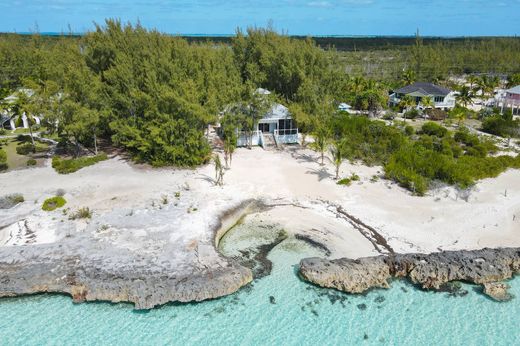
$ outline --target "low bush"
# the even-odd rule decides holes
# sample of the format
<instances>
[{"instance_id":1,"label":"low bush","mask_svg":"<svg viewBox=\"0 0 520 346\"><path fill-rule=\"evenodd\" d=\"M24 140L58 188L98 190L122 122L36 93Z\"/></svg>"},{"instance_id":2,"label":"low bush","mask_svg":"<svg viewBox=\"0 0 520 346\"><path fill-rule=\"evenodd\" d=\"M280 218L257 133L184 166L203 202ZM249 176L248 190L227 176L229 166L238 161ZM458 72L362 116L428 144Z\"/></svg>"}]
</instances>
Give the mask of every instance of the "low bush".
<instances>
[{"instance_id":1,"label":"low bush","mask_svg":"<svg viewBox=\"0 0 520 346\"><path fill-rule=\"evenodd\" d=\"M353 173L352 173L350 177L342 179L337 182L338 185L343 185L348 186L354 181L359 181L360 179L360 178L357 174Z\"/></svg>"},{"instance_id":2,"label":"low bush","mask_svg":"<svg viewBox=\"0 0 520 346\"><path fill-rule=\"evenodd\" d=\"M7 156L6 152L2 149L0 149L0 171L5 170L7 170L8 166L7 161Z\"/></svg>"},{"instance_id":3,"label":"low bush","mask_svg":"<svg viewBox=\"0 0 520 346\"><path fill-rule=\"evenodd\" d=\"M420 111L416 109L412 109L404 113L404 118L407 119L414 119L422 115Z\"/></svg>"},{"instance_id":4,"label":"low bush","mask_svg":"<svg viewBox=\"0 0 520 346\"><path fill-rule=\"evenodd\" d=\"M109 159L105 153L100 154L95 156L87 157L83 157L75 159L63 159L58 156L54 156L52 160L52 166L58 173L63 174L67 174L75 172L85 167L93 165L101 161Z\"/></svg>"},{"instance_id":5,"label":"low bush","mask_svg":"<svg viewBox=\"0 0 520 346\"><path fill-rule=\"evenodd\" d=\"M0 209L9 209L20 203L22 203L25 201L23 195L21 194L11 194L4 196L0 197Z\"/></svg>"},{"instance_id":6,"label":"low bush","mask_svg":"<svg viewBox=\"0 0 520 346\"><path fill-rule=\"evenodd\" d=\"M66 201L63 197L59 196L54 196L56 197L49 198L45 200L42 206L42 210L47 211L52 211L58 208L59 208L63 207L66 203Z\"/></svg>"},{"instance_id":7,"label":"low bush","mask_svg":"<svg viewBox=\"0 0 520 346\"><path fill-rule=\"evenodd\" d=\"M34 166L38 163L37 162L35 159L31 158L29 159L28 159L26 164L28 165L26 166Z\"/></svg>"},{"instance_id":8,"label":"low bush","mask_svg":"<svg viewBox=\"0 0 520 346\"><path fill-rule=\"evenodd\" d=\"M7 131L5 129L1 128L0 129L0 135L6 135Z\"/></svg>"},{"instance_id":9,"label":"low bush","mask_svg":"<svg viewBox=\"0 0 520 346\"><path fill-rule=\"evenodd\" d=\"M502 137L509 137L520 138L520 120L513 120L512 117L496 115L484 119L482 123L482 131L495 135Z\"/></svg>"},{"instance_id":10,"label":"low bush","mask_svg":"<svg viewBox=\"0 0 520 346\"><path fill-rule=\"evenodd\" d=\"M70 221L71 220L82 219L90 219L92 216L92 212L88 207L84 207L79 209L78 210L69 216Z\"/></svg>"},{"instance_id":11,"label":"low bush","mask_svg":"<svg viewBox=\"0 0 520 346\"><path fill-rule=\"evenodd\" d=\"M32 143L28 143L26 142L27 143L19 144L16 148L16 150L17 154L22 155L27 155L34 152L43 152L47 151L47 146L44 146L37 143L33 149Z\"/></svg>"},{"instance_id":12,"label":"low bush","mask_svg":"<svg viewBox=\"0 0 520 346\"><path fill-rule=\"evenodd\" d=\"M422 125L421 132L428 135L439 137L443 137L447 135L448 134L448 130L444 127L443 126L433 122L426 122L426 123Z\"/></svg>"}]
</instances>

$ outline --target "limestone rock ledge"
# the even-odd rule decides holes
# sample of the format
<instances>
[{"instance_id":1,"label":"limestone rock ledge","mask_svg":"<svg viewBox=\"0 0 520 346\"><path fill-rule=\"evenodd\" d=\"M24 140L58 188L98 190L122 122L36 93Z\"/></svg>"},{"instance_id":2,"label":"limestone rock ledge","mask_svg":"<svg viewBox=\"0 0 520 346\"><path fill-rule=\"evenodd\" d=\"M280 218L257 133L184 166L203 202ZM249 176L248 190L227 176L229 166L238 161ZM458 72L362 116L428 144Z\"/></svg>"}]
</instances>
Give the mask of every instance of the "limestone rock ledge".
<instances>
[{"instance_id":1,"label":"limestone rock ledge","mask_svg":"<svg viewBox=\"0 0 520 346\"><path fill-rule=\"evenodd\" d=\"M41 245L26 247L22 249L15 247L1 249L0 256L0 297L11 297L39 293L65 293L71 295L75 302L92 301L127 302L134 303L136 309L148 309L174 301L181 302L200 301L219 297L233 293L253 279L251 270L223 257L215 266L203 268L188 267L168 258L158 258L152 259L127 252L123 254L113 250L105 253L93 251L89 254L81 253L71 245L64 243L57 245Z\"/></svg>"},{"instance_id":2,"label":"limestone rock ledge","mask_svg":"<svg viewBox=\"0 0 520 346\"><path fill-rule=\"evenodd\" d=\"M408 278L412 283L420 285L424 289L440 289L442 285L452 281L461 281L483 285L498 282L510 278L520 271L520 248L502 248L492 249L486 248L478 250L447 251L429 254L400 254L384 255L355 259L344 258L333 260L317 258L308 258L301 260L299 272L302 278L317 285L328 288L333 288L350 293L362 293L372 288L389 288L388 280L392 278ZM491 290L484 290L485 294Z\"/></svg>"}]
</instances>

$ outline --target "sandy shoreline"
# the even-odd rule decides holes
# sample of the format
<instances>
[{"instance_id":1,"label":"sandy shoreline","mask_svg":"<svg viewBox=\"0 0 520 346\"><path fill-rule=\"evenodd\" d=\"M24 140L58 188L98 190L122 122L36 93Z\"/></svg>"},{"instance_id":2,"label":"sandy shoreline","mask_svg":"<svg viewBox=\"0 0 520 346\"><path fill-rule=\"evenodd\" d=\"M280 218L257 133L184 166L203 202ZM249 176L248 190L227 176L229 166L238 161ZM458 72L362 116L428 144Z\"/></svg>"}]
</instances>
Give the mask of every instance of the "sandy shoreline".
<instances>
[{"instance_id":1,"label":"sandy shoreline","mask_svg":"<svg viewBox=\"0 0 520 346\"><path fill-rule=\"evenodd\" d=\"M469 195L450 187L441 188L423 197L412 196L405 190L390 182L380 178L382 168L345 163L340 171L343 177L355 172L362 179L347 187L337 185L333 177L334 167L329 163L322 167L318 163L318 153L290 146L283 151L265 151L260 148L237 150L230 170L226 171L223 187L213 186L214 167L210 165L193 170L152 169L136 167L117 157L68 175L58 175L50 166L10 172L0 175L0 195L19 193L24 194L25 202L9 210L0 210L0 276L13 280L21 276L26 281L0 285L0 295L14 295L22 292L63 291L70 293L78 300L133 301L138 308L148 308L173 300L200 300L230 293L250 281L250 273L219 254L215 248L215 229L229 226L219 218L233 209L240 209L252 200L258 200L271 207L250 213L246 218L278 223L290 233L303 235L330 248L330 258L354 258L371 256L387 252L381 241L397 253L421 252L427 253L445 250L479 249L485 247L520 247L520 171L510 170L496 178L480 181ZM49 213L41 210L43 200L54 195L59 188L64 190L67 204L63 209ZM69 220L69 214L82 207L89 207L94 213L91 220ZM40 285L38 281L55 280L57 274L38 278L37 270L53 271L65 277L56 286ZM72 256L80 262L66 266L59 266L59 251L62 256ZM104 283L103 275L121 277L112 287ZM352 219L337 214L338 208L344 210ZM38 259L45 259L45 268L36 266ZM13 269L14 257L24 264ZM155 291L143 288L149 284L159 288ZM186 280L191 277L200 277L187 285ZM91 274L96 268L100 270L100 275Z\"/></svg>"}]
</instances>

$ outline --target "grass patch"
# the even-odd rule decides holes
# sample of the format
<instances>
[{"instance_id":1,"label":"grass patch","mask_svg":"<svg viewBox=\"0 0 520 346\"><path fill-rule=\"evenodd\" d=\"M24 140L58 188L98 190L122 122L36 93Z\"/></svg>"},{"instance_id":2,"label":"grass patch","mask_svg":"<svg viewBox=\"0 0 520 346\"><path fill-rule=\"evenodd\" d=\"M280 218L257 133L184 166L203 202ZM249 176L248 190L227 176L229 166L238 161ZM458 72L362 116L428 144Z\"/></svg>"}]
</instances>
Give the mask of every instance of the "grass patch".
<instances>
[{"instance_id":1,"label":"grass patch","mask_svg":"<svg viewBox=\"0 0 520 346\"><path fill-rule=\"evenodd\" d=\"M87 157L83 157L75 159L63 159L58 156L54 156L52 160L52 167L60 174L67 174L75 172L85 167L93 165L97 163L109 159L105 153L100 154L95 156Z\"/></svg>"},{"instance_id":2,"label":"grass patch","mask_svg":"<svg viewBox=\"0 0 520 346\"><path fill-rule=\"evenodd\" d=\"M42 210L47 211L52 211L58 208L59 208L63 207L66 203L66 201L63 197L59 196L54 196L56 197L49 198L45 200L42 206Z\"/></svg>"},{"instance_id":3,"label":"grass patch","mask_svg":"<svg viewBox=\"0 0 520 346\"><path fill-rule=\"evenodd\" d=\"M78 209L76 212L72 213L69 217L70 220L83 219L90 219L92 216L92 212L88 207L85 207Z\"/></svg>"},{"instance_id":4,"label":"grass patch","mask_svg":"<svg viewBox=\"0 0 520 346\"><path fill-rule=\"evenodd\" d=\"M19 194L11 194L4 196L0 197L0 209L9 209L20 203L22 203L25 201L23 195Z\"/></svg>"},{"instance_id":5,"label":"grass patch","mask_svg":"<svg viewBox=\"0 0 520 346\"><path fill-rule=\"evenodd\" d=\"M360 179L360 178L357 174L353 173L352 174L350 177L342 179L337 182L338 185L342 185L347 186L351 185L351 183L355 181L359 181Z\"/></svg>"}]
</instances>

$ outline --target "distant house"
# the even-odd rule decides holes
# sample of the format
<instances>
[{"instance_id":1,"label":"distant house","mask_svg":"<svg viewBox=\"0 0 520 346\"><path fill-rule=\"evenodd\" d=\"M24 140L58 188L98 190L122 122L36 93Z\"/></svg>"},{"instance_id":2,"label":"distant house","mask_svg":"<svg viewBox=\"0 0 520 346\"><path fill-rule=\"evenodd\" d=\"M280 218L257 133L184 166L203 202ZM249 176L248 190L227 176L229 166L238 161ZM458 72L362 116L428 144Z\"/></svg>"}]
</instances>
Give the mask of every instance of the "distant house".
<instances>
[{"instance_id":1,"label":"distant house","mask_svg":"<svg viewBox=\"0 0 520 346\"><path fill-rule=\"evenodd\" d=\"M405 95L413 98L416 102L417 108L423 108L422 103L423 99L428 98L432 99L434 104L434 108L441 109L446 111L455 107L455 93L450 90L440 86L435 85L431 83L417 82L394 91L390 96L390 104L393 106L397 106Z\"/></svg>"},{"instance_id":2,"label":"distant house","mask_svg":"<svg viewBox=\"0 0 520 346\"><path fill-rule=\"evenodd\" d=\"M502 95L501 99L499 99L497 105L501 107L502 113L505 109L510 108L513 114L520 115L520 85L504 91Z\"/></svg>"},{"instance_id":3,"label":"distant house","mask_svg":"<svg viewBox=\"0 0 520 346\"><path fill-rule=\"evenodd\" d=\"M298 144L298 129L289 112L288 108L281 104L276 103L271 106L270 110L259 119L254 126L255 130L252 135L251 141L251 145L265 147L270 145L291 144ZM237 146L248 146L249 134L245 132L240 132L238 137ZM257 92L264 95L269 95L270 91L263 89L258 89Z\"/></svg>"},{"instance_id":4,"label":"distant house","mask_svg":"<svg viewBox=\"0 0 520 346\"><path fill-rule=\"evenodd\" d=\"M346 111L347 112L351 111L352 108L353 107L346 103L340 103L338 106L338 110L342 111Z\"/></svg>"},{"instance_id":5,"label":"distant house","mask_svg":"<svg viewBox=\"0 0 520 346\"><path fill-rule=\"evenodd\" d=\"M15 130L17 128L29 128L29 120L26 113L20 114L15 114L13 109L18 99L17 93L22 92L30 96L34 93L31 89L19 89L16 94L15 92L1 101L7 105L7 109L1 112L0 113L0 128L11 130ZM40 116L33 116L34 120L36 124L40 124Z\"/></svg>"}]
</instances>

